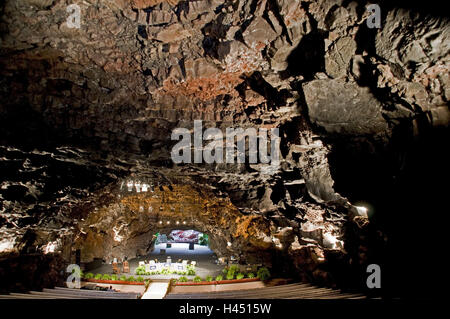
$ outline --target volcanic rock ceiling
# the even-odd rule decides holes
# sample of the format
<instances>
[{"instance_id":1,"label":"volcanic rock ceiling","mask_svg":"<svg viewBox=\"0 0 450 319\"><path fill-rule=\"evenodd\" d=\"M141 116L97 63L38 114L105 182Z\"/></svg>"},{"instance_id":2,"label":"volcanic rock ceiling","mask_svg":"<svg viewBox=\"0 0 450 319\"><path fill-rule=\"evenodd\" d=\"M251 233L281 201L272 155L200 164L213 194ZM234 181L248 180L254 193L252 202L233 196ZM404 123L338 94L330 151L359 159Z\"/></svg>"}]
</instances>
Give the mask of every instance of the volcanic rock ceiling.
<instances>
[{"instance_id":1,"label":"volcanic rock ceiling","mask_svg":"<svg viewBox=\"0 0 450 319\"><path fill-rule=\"evenodd\" d=\"M157 0L66 1L60 0L7 0L1 4L0 85L0 173L0 245L4 270L13 258L48 252L50 244L57 248L50 255L69 262L74 250L80 247L84 263L96 258L132 257L146 252L153 233L175 228L174 223L209 233L216 254L239 257L243 262L261 262L273 268L274 272L328 285L358 286L368 263L379 263L380 253L388 244L392 229L404 221L387 213L374 222L357 212L356 203L363 200L387 212L392 193L406 199L413 169L408 166L417 144L435 150L425 137L435 134L448 146L450 83L450 26L447 16L382 4L382 28L367 28L368 15L365 2L329 0L309 1L271 0L201 0L197 1ZM278 171L267 173L260 164L173 164L170 155L174 128L193 128L194 120L202 120L204 127L280 128L282 159ZM69 28L66 22L70 3L81 7L81 28ZM449 158L441 154L425 158L431 170L445 162ZM154 192L137 190L136 184L154 185ZM162 220L172 222L171 226L158 224ZM436 170L444 179L449 173ZM130 192L127 183L134 183Z\"/></svg>"}]
</instances>

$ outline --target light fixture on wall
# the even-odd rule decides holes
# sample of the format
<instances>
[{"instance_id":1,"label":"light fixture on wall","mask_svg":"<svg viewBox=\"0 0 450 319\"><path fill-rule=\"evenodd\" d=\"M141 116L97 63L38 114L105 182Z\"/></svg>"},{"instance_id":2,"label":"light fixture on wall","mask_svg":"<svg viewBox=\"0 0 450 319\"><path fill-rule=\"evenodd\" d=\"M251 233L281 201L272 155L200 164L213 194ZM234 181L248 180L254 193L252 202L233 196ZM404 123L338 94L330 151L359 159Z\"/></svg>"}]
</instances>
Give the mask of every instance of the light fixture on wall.
<instances>
[{"instance_id":1,"label":"light fixture on wall","mask_svg":"<svg viewBox=\"0 0 450 319\"><path fill-rule=\"evenodd\" d=\"M358 213L358 215L362 216L367 218L368 216L367 211L368 213L368 209L366 207L362 206L355 206L356 209Z\"/></svg>"},{"instance_id":2,"label":"light fixture on wall","mask_svg":"<svg viewBox=\"0 0 450 319\"><path fill-rule=\"evenodd\" d=\"M170 223L170 221L167 221L168 226Z\"/></svg>"},{"instance_id":3,"label":"light fixture on wall","mask_svg":"<svg viewBox=\"0 0 450 319\"><path fill-rule=\"evenodd\" d=\"M164 222L160 221L159 220L159 224L162 224Z\"/></svg>"},{"instance_id":4,"label":"light fixture on wall","mask_svg":"<svg viewBox=\"0 0 450 319\"><path fill-rule=\"evenodd\" d=\"M179 223L179 221L176 221L177 226Z\"/></svg>"}]
</instances>

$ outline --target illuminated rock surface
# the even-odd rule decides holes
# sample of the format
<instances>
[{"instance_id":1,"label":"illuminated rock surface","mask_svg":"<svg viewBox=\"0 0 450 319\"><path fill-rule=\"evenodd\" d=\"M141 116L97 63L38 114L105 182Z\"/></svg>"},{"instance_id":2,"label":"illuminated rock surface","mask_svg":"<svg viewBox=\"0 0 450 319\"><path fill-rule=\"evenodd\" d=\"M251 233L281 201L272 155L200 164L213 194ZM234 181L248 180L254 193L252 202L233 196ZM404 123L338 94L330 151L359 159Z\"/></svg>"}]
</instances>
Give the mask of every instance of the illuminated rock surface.
<instances>
[{"instance_id":1,"label":"illuminated rock surface","mask_svg":"<svg viewBox=\"0 0 450 319\"><path fill-rule=\"evenodd\" d=\"M46 252L39 262L56 257L49 265L73 261L74 249L81 249L82 262L143 254L148 250L153 233L172 230L175 222L187 221L181 229L195 229L210 234L212 248L218 255L237 256L243 262L258 262L272 267L274 274L295 277L326 285L361 287L366 264L386 261L381 256L404 246L402 239L395 240L390 252L383 251L389 237L398 238L392 230L403 225L403 215L391 215L404 205L413 216L428 205L404 204L409 195L430 204L435 185L423 192L411 186L416 167L423 165L432 172L416 175L422 186L436 176L445 179L449 171L438 171L447 158L428 140L448 142L449 58L449 19L425 12L410 14L408 10L388 7L382 30L367 29L365 5L346 1L239 0L178 1L153 0L78 1L82 11L80 29L67 28L66 1L8 0L1 4L0 97L0 177L0 255L0 279L8 274L19 253L23 261ZM281 139L281 167L275 174L263 174L260 165L173 165L170 157L172 129L179 127L193 128L193 120L203 120L204 127L280 127ZM358 200L374 204L382 216L372 225L351 206ZM153 184L156 192L127 191L128 181ZM432 209L440 209L439 188ZM159 225L169 219L172 225Z\"/></svg>"}]
</instances>

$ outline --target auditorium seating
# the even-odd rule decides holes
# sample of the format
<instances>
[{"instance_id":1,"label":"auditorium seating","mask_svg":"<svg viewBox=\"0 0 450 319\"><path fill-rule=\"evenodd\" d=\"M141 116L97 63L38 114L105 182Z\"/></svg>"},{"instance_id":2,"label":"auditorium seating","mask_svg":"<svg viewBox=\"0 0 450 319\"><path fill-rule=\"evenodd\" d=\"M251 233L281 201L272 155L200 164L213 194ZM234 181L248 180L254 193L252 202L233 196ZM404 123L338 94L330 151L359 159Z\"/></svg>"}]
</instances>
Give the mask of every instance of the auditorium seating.
<instances>
[{"instance_id":1,"label":"auditorium seating","mask_svg":"<svg viewBox=\"0 0 450 319\"><path fill-rule=\"evenodd\" d=\"M169 299L361 299L366 298L365 295L352 293L344 293L339 290L325 288L321 288L307 284L295 283L293 284L289 284L262 288L243 290L202 293L170 293L164 298Z\"/></svg>"},{"instance_id":2,"label":"auditorium seating","mask_svg":"<svg viewBox=\"0 0 450 319\"><path fill-rule=\"evenodd\" d=\"M127 293L107 291L76 289L64 288L60 287L56 287L53 289L43 289L43 291L31 291L27 293L10 293L6 295L0 295L0 299L138 299L141 295L137 293Z\"/></svg>"}]
</instances>

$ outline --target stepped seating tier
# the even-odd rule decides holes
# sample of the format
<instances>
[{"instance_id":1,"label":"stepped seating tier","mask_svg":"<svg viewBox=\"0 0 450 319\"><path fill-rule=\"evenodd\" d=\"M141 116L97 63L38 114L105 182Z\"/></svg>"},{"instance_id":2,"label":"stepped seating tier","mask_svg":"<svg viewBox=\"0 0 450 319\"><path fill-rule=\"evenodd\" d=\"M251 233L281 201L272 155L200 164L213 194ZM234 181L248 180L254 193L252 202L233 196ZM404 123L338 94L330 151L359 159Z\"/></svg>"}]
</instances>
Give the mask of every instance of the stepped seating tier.
<instances>
[{"instance_id":1,"label":"stepped seating tier","mask_svg":"<svg viewBox=\"0 0 450 319\"><path fill-rule=\"evenodd\" d=\"M318 287L300 283L295 283L293 284L289 284L255 289L251 289L232 291L215 292L205 293L170 293L164 298L169 299L362 299L367 298L361 294L344 293L339 290Z\"/></svg>"},{"instance_id":2,"label":"stepped seating tier","mask_svg":"<svg viewBox=\"0 0 450 319\"><path fill-rule=\"evenodd\" d=\"M0 295L0 299L138 299L141 295L137 293L126 293L107 291L88 290L80 289L73 289L60 287L56 287L53 289L49 289L45 288L42 292L40 291L31 291L27 293L11 293L7 295Z\"/></svg>"}]
</instances>

